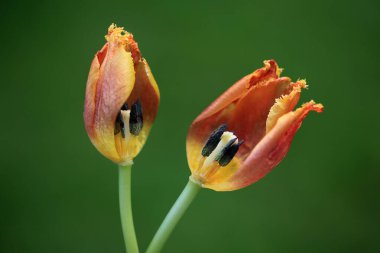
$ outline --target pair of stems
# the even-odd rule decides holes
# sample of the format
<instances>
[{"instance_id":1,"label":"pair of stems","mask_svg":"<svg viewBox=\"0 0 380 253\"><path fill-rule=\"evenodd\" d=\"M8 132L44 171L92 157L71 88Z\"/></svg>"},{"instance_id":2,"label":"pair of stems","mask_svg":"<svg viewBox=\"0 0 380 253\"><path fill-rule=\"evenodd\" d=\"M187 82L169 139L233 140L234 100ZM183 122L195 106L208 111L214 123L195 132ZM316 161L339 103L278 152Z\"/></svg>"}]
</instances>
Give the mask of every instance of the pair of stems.
<instances>
[{"instance_id":1,"label":"pair of stems","mask_svg":"<svg viewBox=\"0 0 380 253\"><path fill-rule=\"evenodd\" d=\"M147 253L156 253L160 252L177 224L191 203L200 191L201 187L197 184L190 180L189 180L186 186L172 207L154 236L146 252ZM137 253L139 252L133 220L131 200L131 165L126 166L119 166L119 196L121 219L123 233L126 249L128 253Z\"/></svg>"}]
</instances>

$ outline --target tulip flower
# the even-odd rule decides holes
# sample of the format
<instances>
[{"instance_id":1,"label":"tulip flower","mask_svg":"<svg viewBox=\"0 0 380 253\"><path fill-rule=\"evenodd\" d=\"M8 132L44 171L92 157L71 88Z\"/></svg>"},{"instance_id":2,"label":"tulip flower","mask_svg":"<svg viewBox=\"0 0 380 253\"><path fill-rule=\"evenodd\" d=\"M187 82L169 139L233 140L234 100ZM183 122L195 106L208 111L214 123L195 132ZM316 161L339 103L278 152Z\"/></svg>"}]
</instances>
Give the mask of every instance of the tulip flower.
<instances>
[{"instance_id":1,"label":"tulip flower","mask_svg":"<svg viewBox=\"0 0 380 253\"><path fill-rule=\"evenodd\" d=\"M137 43L133 40L133 35L123 30L123 28L111 25L106 36L107 43L103 47L95 56L91 65L86 88L84 115L85 128L92 143L104 156L116 163L123 165L132 164L134 158L141 150L149 134L152 125L157 113L160 97L158 87L146 60L142 58Z\"/></svg>"},{"instance_id":2,"label":"tulip flower","mask_svg":"<svg viewBox=\"0 0 380 253\"><path fill-rule=\"evenodd\" d=\"M191 179L205 188L209 188L218 191L229 191L239 189L251 184L262 178L274 168L284 157L288 151L294 136L307 114L311 111L322 112L323 106L312 101L305 103L298 109L293 111L300 97L301 90L307 87L305 80L293 82L287 77L280 77L281 70L274 60L264 62L264 67L244 77L218 98L195 119L191 125L187 138L187 158L192 174Z\"/></svg>"},{"instance_id":3,"label":"tulip flower","mask_svg":"<svg viewBox=\"0 0 380 253\"><path fill-rule=\"evenodd\" d=\"M119 196L122 226L127 252L138 252L138 247L134 229L131 205L131 167L134 159L142 148L149 134L152 125L157 113L160 97L158 87L154 79L147 62L141 55L139 48L132 35L113 24L108 28L108 33L105 37L107 41L100 51L96 53L91 65L86 88L84 111L84 122L87 133L91 141L98 151L106 157L119 165Z\"/></svg>"},{"instance_id":4,"label":"tulip flower","mask_svg":"<svg viewBox=\"0 0 380 253\"><path fill-rule=\"evenodd\" d=\"M312 101L305 103L299 108L293 111L300 97L301 90L307 87L305 80L293 82L287 77L280 77L281 70L274 60L264 61L264 67L244 77L233 85L200 114L192 123L188 132L186 144L188 163L192 174L187 185L165 219L152 241L148 249L148 253L159 252L177 223L201 188L207 188L217 191L231 191L245 187L259 180L272 170L284 157L288 151L295 134L310 111L322 112L323 106Z\"/></svg>"}]
</instances>

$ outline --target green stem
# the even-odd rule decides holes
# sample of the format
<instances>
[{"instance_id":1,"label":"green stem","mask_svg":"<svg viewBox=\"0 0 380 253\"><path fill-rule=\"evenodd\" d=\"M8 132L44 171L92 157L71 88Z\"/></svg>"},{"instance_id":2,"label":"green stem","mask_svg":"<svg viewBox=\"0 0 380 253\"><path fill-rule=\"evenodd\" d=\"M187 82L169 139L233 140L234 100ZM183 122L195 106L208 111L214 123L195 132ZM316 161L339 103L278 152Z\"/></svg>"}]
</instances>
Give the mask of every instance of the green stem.
<instances>
[{"instance_id":1,"label":"green stem","mask_svg":"<svg viewBox=\"0 0 380 253\"><path fill-rule=\"evenodd\" d=\"M131 171L132 165L125 166L119 165L119 199L120 209L122 228L124 239L126 249L128 253L137 253L139 252L133 221L131 199Z\"/></svg>"},{"instance_id":2,"label":"green stem","mask_svg":"<svg viewBox=\"0 0 380 253\"><path fill-rule=\"evenodd\" d=\"M201 187L199 184L193 182L193 181L189 180L189 181L169 212L160 227L156 233L147 250L146 253L157 253L161 251L164 245L177 224L195 197L200 191Z\"/></svg>"}]
</instances>

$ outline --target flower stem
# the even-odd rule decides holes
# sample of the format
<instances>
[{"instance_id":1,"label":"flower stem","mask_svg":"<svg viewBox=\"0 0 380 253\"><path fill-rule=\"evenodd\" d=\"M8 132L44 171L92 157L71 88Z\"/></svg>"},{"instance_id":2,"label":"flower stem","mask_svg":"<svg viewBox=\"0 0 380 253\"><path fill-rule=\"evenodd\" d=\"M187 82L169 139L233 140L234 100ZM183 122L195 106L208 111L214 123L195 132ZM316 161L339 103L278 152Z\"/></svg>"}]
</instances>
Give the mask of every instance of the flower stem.
<instances>
[{"instance_id":1,"label":"flower stem","mask_svg":"<svg viewBox=\"0 0 380 253\"><path fill-rule=\"evenodd\" d=\"M120 209L122 228L124 239L126 249L128 253L138 253L138 246L134 226L133 221L131 199L131 171L132 165L123 166L119 164L119 199Z\"/></svg>"},{"instance_id":2,"label":"flower stem","mask_svg":"<svg viewBox=\"0 0 380 253\"><path fill-rule=\"evenodd\" d=\"M189 181L180 195L167 215L164 220L151 242L146 252L147 253L156 253L160 252L170 235L181 218L191 203L199 192L200 192L201 186L195 183L191 179Z\"/></svg>"}]
</instances>

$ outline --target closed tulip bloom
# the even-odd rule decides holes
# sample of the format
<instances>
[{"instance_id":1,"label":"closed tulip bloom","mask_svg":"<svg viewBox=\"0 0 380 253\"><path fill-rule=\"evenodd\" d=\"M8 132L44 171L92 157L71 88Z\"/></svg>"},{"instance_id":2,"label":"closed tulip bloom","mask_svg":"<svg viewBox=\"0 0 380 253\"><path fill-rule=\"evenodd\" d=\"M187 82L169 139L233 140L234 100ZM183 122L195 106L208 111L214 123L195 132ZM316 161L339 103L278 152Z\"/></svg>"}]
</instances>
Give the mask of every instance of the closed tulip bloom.
<instances>
[{"instance_id":1,"label":"closed tulip bloom","mask_svg":"<svg viewBox=\"0 0 380 253\"><path fill-rule=\"evenodd\" d=\"M107 41L101 50L96 53L91 65L86 88L84 111L84 122L87 133L91 141L100 153L114 162L123 165L128 165L132 163L134 158L139 152L143 146L149 134L152 125L156 116L160 99L159 90L146 60L142 57L137 44L132 37L134 36L113 24L108 28L108 33L105 37Z\"/></svg>"},{"instance_id":2,"label":"closed tulip bloom","mask_svg":"<svg viewBox=\"0 0 380 253\"><path fill-rule=\"evenodd\" d=\"M305 103L299 108L293 111L300 97L301 90L307 87L305 80L293 82L287 77L280 77L281 70L274 60L264 61L264 67L242 78L219 97L194 120L190 127L187 138L187 158L192 173L191 180L205 188L209 188L218 191L229 191L239 189L249 185L259 180L272 170L284 157L287 153L295 134L301 125L303 120L310 111L322 112L323 106L312 101Z\"/></svg>"}]
</instances>

